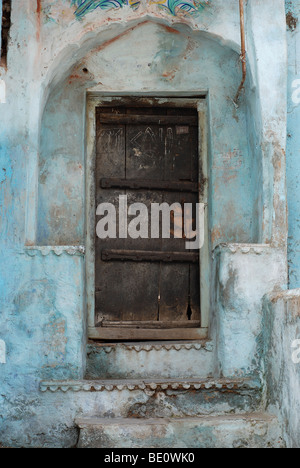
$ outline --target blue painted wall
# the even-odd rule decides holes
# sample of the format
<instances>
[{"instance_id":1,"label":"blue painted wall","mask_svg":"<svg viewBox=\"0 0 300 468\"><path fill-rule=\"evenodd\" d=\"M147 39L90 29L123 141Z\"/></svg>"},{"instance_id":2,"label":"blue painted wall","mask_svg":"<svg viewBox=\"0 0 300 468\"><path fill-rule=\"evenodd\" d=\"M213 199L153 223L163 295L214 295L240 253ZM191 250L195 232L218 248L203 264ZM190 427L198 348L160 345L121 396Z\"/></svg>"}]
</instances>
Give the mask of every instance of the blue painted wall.
<instances>
[{"instance_id":1,"label":"blue painted wall","mask_svg":"<svg viewBox=\"0 0 300 468\"><path fill-rule=\"evenodd\" d=\"M298 288L300 285L300 22L300 1L296 0L290 1L286 1L287 20L288 26L287 30L288 40L288 50L289 58L288 69L289 73L288 78L288 121L287 160L287 177L288 197L289 219L289 260L290 288Z\"/></svg>"},{"instance_id":2,"label":"blue painted wall","mask_svg":"<svg viewBox=\"0 0 300 468\"><path fill-rule=\"evenodd\" d=\"M74 14L67 11L65 23L62 11L50 2L56 19L48 22L37 14L35 2L19 1L22 8L13 10L13 24L7 76L4 70L0 70L0 79L4 76L7 86L7 103L0 106L0 339L5 340L7 348L7 364L0 366L0 443L29 446L34 444L32 429L34 424L39 437L37 444L41 443L48 419L52 418L51 427L58 427L58 413L65 424L71 405L47 395L44 400L38 390L41 379L79 379L83 377L85 361L84 260L80 254L72 255L37 249L33 251L23 248L27 240L25 228L31 208L31 189L38 185L36 241L38 245L77 245L84 242L84 155L82 142L84 119L84 103L79 92L71 102L68 94L73 88L68 81L69 75L55 84L69 83L68 89L54 87L54 93L49 101L41 118L35 98L47 84L43 80L56 57L55 39L74 44L64 51L67 60L74 54L73 64L79 62L82 71L84 64L79 52L83 21L72 23ZM224 241L247 242L260 242L261 215L258 211L261 195L260 160L259 141L251 138L257 132L252 120L255 106L246 113L243 97L239 109L235 110L232 101L240 81L240 65L237 51L233 52L229 47L240 34L237 1L228 2L229 7L224 10L224 0L215 0L216 16L209 10L202 26L206 31L213 22L213 33L216 37L229 34L222 52L216 40L200 49L183 29L185 41L180 40L180 34L159 33L152 36L162 52L152 60L153 72L147 61L143 75L131 52L133 66L131 76L127 77L126 85L133 90L148 79L148 89L158 83L150 77L158 69L160 78L158 89L170 92L205 89L210 88L210 107L216 137L211 142L214 156L210 168L216 203L212 207L213 246ZM300 200L299 188L300 166L299 158L300 138L297 127L300 122L300 105L293 104L291 91L294 80L299 77L296 56L297 29L289 32L290 52L289 117L288 174L290 217L290 240L291 286L298 286L300 274ZM106 51L98 51L103 69L89 85L104 84L104 88L112 91L105 70L111 71L116 64L116 80L124 79L120 71L126 52L140 49L142 57L152 40L141 43L138 36L130 45L124 41L123 48L112 44ZM185 83L178 64L186 41L186 53L183 70L189 73L189 83ZM34 180L30 165L39 151L39 172ZM68 217L61 217L59 226L51 224L61 212L61 203L67 205ZM65 126L62 116L52 111L55 103L70 118ZM300 1L296 1L290 7L294 13L299 11ZM68 141L65 147L59 142L62 134ZM75 139L72 130L74 125L79 130ZM206 63L200 72L196 62ZM89 69L93 71L93 57L90 57ZM69 185L62 176L65 172L69 176ZM50 429L45 437L51 443ZM62 427L56 430L65 438ZM98 21L103 12L97 8ZM85 90L87 86L84 82L79 88ZM82 47L89 51L89 46L83 43ZM210 85L206 74L213 78ZM251 159L254 150L258 153ZM42 400L45 409L42 415Z\"/></svg>"},{"instance_id":3,"label":"blue painted wall","mask_svg":"<svg viewBox=\"0 0 300 468\"><path fill-rule=\"evenodd\" d=\"M1 30L2 24L2 0L0 0L0 38L2 34L2 28ZM1 47L0 49L0 60L1 58Z\"/></svg>"}]
</instances>

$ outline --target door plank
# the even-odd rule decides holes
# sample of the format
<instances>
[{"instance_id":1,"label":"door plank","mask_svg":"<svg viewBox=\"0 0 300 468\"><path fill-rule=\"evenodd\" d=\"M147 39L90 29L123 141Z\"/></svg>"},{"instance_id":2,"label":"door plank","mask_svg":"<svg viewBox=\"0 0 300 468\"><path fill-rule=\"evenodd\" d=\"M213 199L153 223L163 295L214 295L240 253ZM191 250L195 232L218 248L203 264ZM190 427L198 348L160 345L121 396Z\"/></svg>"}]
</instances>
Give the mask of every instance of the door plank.
<instances>
[{"instance_id":1,"label":"door plank","mask_svg":"<svg viewBox=\"0 0 300 468\"><path fill-rule=\"evenodd\" d=\"M161 160L161 145L158 127L151 128L145 125L135 127L128 125L126 127L126 180L142 178L146 180L153 179L159 179ZM130 303L130 319L126 314L127 320L132 320L149 321L158 320L159 276L159 264L155 263L137 263L129 262L124 265L126 269L128 277L128 287L124 294L128 294L129 290L133 291L133 299ZM130 189L126 191L129 205L140 203L146 206L149 214L151 210L151 203L161 200L161 192L156 192L147 190L141 191L137 191ZM154 251L160 248L160 239L151 239L150 232L150 226L148 226L149 239L133 239L130 237L123 241L123 250L150 250Z\"/></svg>"},{"instance_id":2,"label":"door plank","mask_svg":"<svg viewBox=\"0 0 300 468\"><path fill-rule=\"evenodd\" d=\"M185 322L193 317L194 320L200 320L200 308L195 308L191 303L191 274L190 265L182 264L161 264L160 291L160 321L175 320L181 322ZM194 162L199 160L195 158L195 154L198 154L196 133L191 131L190 127L183 133L177 131L176 127L169 127L165 136L166 140L165 149L165 173L168 180L176 181L182 177L190 181L197 180L198 168L198 163L196 168ZM198 194L183 193L182 194L164 193L164 201L170 205L177 202L181 204L183 213L183 208L185 203L192 203L194 206L198 201ZM182 251L184 256L187 254L186 245L186 240L183 235L183 239L177 239L163 240L162 250ZM192 258L200 252L189 252ZM199 271L199 264L195 266L195 272Z\"/></svg>"},{"instance_id":3,"label":"door plank","mask_svg":"<svg viewBox=\"0 0 300 468\"><path fill-rule=\"evenodd\" d=\"M160 126L156 125L139 125L133 126L127 125L126 130L126 179L129 180L135 179L150 180L162 180L161 176L163 164L163 149L162 130Z\"/></svg>"},{"instance_id":4,"label":"door plank","mask_svg":"<svg viewBox=\"0 0 300 468\"><path fill-rule=\"evenodd\" d=\"M193 116L184 116L178 115L174 116L152 115L143 115L113 114L102 113L98 114L101 124L105 124L132 125L140 125L144 124L149 125L155 124L156 125L181 125L198 126L198 118Z\"/></svg>"},{"instance_id":5,"label":"door plank","mask_svg":"<svg viewBox=\"0 0 300 468\"><path fill-rule=\"evenodd\" d=\"M118 208L119 195L123 192L119 190L102 190L100 187L100 180L104 177L125 177L125 139L126 137L125 126L119 125L99 125L99 118L97 115L97 119L96 176L96 206L102 203L111 203ZM101 254L103 248L107 249L121 247L119 240L111 239L100 239L96 236L95 247L95 297L96 319L97 322L103 319L122 319L122 311L119 309L118 304L114 305L110 299L116 295L116 278L123 273L116 265L112 268L106 263L102 261ZM118 209L116 213L118 221ZM100 220L96 217L96 223Z\"/></svg>"},{"instance_id":6,"label":"door plank","mask_svg":"<svg viewBox=\"0 0 300 468\"><path fill-rule=\"evenodd\" d=\"M194 321L178 322L174 321L170 322L166 321L167 322L149 321L145 321L141 323L140 321L131 321L121 322L105 321L98 325L100 326L110 328L121 327L130 328L134 329L135 328L141 329L139 328L156 329L165 329L188 328L200 328L200 321Z\"/></svg>"},{"instance_id":7,"label":"door plank","mask_svg":"<svg viewBox=\"0 0 300 468\"><path fill-rule=\"evenodd\" d=\"M106 272L106 276L103 276L100 285L96 291L96 308L98 312L97 317L97 322L104 320L117 321L153 321L157 319L158 301L158 287L157 283L158 267L152 264L150 269L147 264L143 263L133 265L113 262L114 263L106 263L106 269L101 271Z\"/></svg>"},{"instance_id":8,"label":"door plank","mask_svg":"<svg viewBox=\"0 0 300 468\"><path fill-rule=\"evenodd\" d=\"M146 190L172 191L179 192L191 192L198 193L199 189L199 186L197 182L188 182L184 180L176 181L145 180L139 179L129 179L107 178L103 178L100 183L101 189L109 189L114 188L126 190L126 189L139 190L143 189Z\"/></svg>"},{"instance_id":9,"label":"door plank","mask_svg":"<svg viewBox=\"0 0 300 468\"><path fill-rule=\"evenodd\" d=\"M199 263L199 254L191 252L176 252L172 251L160 252L156 251L136 250L119 250L114 249L110 250L102 250L102 260L106 262L113 261L126 262L151 262L176 263Z\"/></svg>"}]
</instances>

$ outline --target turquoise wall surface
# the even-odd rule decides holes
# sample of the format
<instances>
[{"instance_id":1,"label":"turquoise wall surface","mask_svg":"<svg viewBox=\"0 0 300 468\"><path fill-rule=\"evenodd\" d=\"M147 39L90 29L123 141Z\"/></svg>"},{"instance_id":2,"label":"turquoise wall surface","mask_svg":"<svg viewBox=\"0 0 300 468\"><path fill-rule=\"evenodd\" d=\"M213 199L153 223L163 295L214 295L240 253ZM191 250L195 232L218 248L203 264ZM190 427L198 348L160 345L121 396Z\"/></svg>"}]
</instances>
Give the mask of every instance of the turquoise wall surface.
<instances>
[{"instance_id":1,"label":"turquoise wall surface","mask_svg":"<svg viewBox=\"0 0 300 468\"><path fill-rule=\"evenodd\" d=\"M273 173L268 164L273 154L265 144L262 165L263 122L271 123L285 113L285 95L276 102L276 92L285 86L285 61L282 70L273 59L274 36L266 32L265 24L274 19L274 34L279 42L284 43L284 36L278 36L284 19L283 12L275 13L265 6L267 1L253 0L248 10L249 28L253 33L246 88L237 107L232 103L241 80L239 12L236 0L214 0L202 12L175 11L148 1L149 13L126 7L108 12L98 8L86 14L77 10L78 2L62 1L40 2L19 0L18 8L13 8L7 70L0 68L0 80L6 84L6 103L0 103L0 337L7 350L0 355L0 444L16 446L75 446L77 434L74 428L74 416L93 406L68 395L41 394L40 380L83 379L86 365L86 306L84 245L85 241L85 94L91 88L107 93L166 93L173 94L207 92L210 128L210 214L211 244L214 248L221 243L261 243L270 238L262 231L273 216L268 202L273 196L272 187L263 187L264 180L272 179ZM300 161L298 157L300 149L300 103L294 104L292 96L294 80L300 78L297 68L297 24L292 22L288 33L290 49L288 175L290 222L289 254L291 287L299 286L300 273ZM237 259L235 268L228 260L229 289L223 288L224 321L228 319L227 308L239 311L234 317L235 324L241 307L247 316L242 323L245 331L250 321L248 303L255 297L253 310L258 312L261 298L272 284L251 291L251 277L244 268L247 249ZM270 71L275 104L271 100L262 78L261 58L267 58ZM239 268L244 272L249 289L237 288L244 300L235 293ZM274 263L285 262L273 260L265 264L260 274L269 280ZM283 149L282 136L276 123L270 137ZM299 0L287 4L295 16L299 13ZM257 338L261 325L260 319L248 344ZM264 19L256 14L256 8L261 8ZM284 187L278 196L285 202ZM226 258L235 254L231 248ZM221 358L226 351L219 349Z\"/></svg>"},{"instance_id":2,"label":"turquoise wall surface","mask_svg":"<svg viewBox=\"0 0 300 468\"><path fill-rule=\"evenodd\" d=\"M294 0L292 1L286 1L287 20L288 26L287 30L288 42L288 52L289 56L288 71L288 126L287 131L288 135L287 146L287 177L288 197L289 219L289 242L288 246L289 252L289 262L290 288L298 288L300 285L300 26L299 22L300 16L300 0Z\"/></svg>"}]
</instances>

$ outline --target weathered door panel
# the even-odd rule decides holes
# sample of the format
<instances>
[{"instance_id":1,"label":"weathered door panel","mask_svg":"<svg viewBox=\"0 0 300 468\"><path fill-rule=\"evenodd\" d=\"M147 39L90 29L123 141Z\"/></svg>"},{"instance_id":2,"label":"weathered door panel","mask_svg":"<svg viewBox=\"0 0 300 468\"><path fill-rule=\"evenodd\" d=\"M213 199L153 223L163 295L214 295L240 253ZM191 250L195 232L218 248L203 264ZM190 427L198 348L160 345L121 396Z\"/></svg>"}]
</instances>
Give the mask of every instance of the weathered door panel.
<instances>
[{"instance_id":1,"label":"weathered door panel","mask_svg":"<svg viewBox=\"0 0 300 468\"><path fill-rule=\"evenodd\" d=\"M185 247L186 238L174 239L173 235L179 230L177 210L186 203L191 203L195 206L198 201L199 171L197 113L188 109L139 108L102 108L97 111L96 204L113 203L117 210L117 233L119 228L118 217L118 204L120 195L127 195L128 207L134 203L143 203L148 209L150 216L152 203L177 204L174 211L170 213L171 239L151 238L151 229L148 225L148 238L126 239L96 239L95 253L96 293L96 322L101 328L114 327L121 329L112 335L129 339L126 330L131 329L131 336L134 340L133 328L150 330L142 335L149 339L158 337L158 330L172 329L174 337L186 339L187 332L180 333L181 328L200 328L200 290L198 251L188 252ZM107 333L103 332L103 339L107 339ZM176 327L179 332L174 334Z\"/></svg>"}]
</instances>

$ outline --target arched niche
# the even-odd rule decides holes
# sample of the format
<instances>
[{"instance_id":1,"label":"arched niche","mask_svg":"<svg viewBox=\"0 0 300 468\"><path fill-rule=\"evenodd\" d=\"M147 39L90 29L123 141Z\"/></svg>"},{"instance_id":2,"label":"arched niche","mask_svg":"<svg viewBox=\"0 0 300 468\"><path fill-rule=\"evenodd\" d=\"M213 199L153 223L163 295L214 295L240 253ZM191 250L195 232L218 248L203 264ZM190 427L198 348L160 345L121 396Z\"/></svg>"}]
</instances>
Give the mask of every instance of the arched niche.
<instances>
[{"instance_id":1,"label":"arched niche","mask_svg":"<svg viewBox=\"0 0 300 468\"><path fill-rule=\"evenodd\" d=\"M261 241L262 223L262 179L261 162L257 145L257 135L256 128L259 117L252 103L257 101L256 91L251 82L251 73L249 73L246 92L242 95L238 109L232 102L241 81L241 71L239 55L234 49L207 33L193 31L186 25L178 24L171 27L163 21L144 20L139 22L135 21L119 34L99 36L87 37L77 52L67 51L61 56L60 67L56 67L45 93L47 97L41 123L37 212L37 224L36 241L38 245L77 245L85 242L85 159L86 137L85 133L87 92L91 90L107 96L111 95L168 96L205 95L208 105L208 113L210 141L209 156L209 186L210 194L209 205L211 241L213 246L223 242L251 243Z\"/></svg>"}]
</instances>

